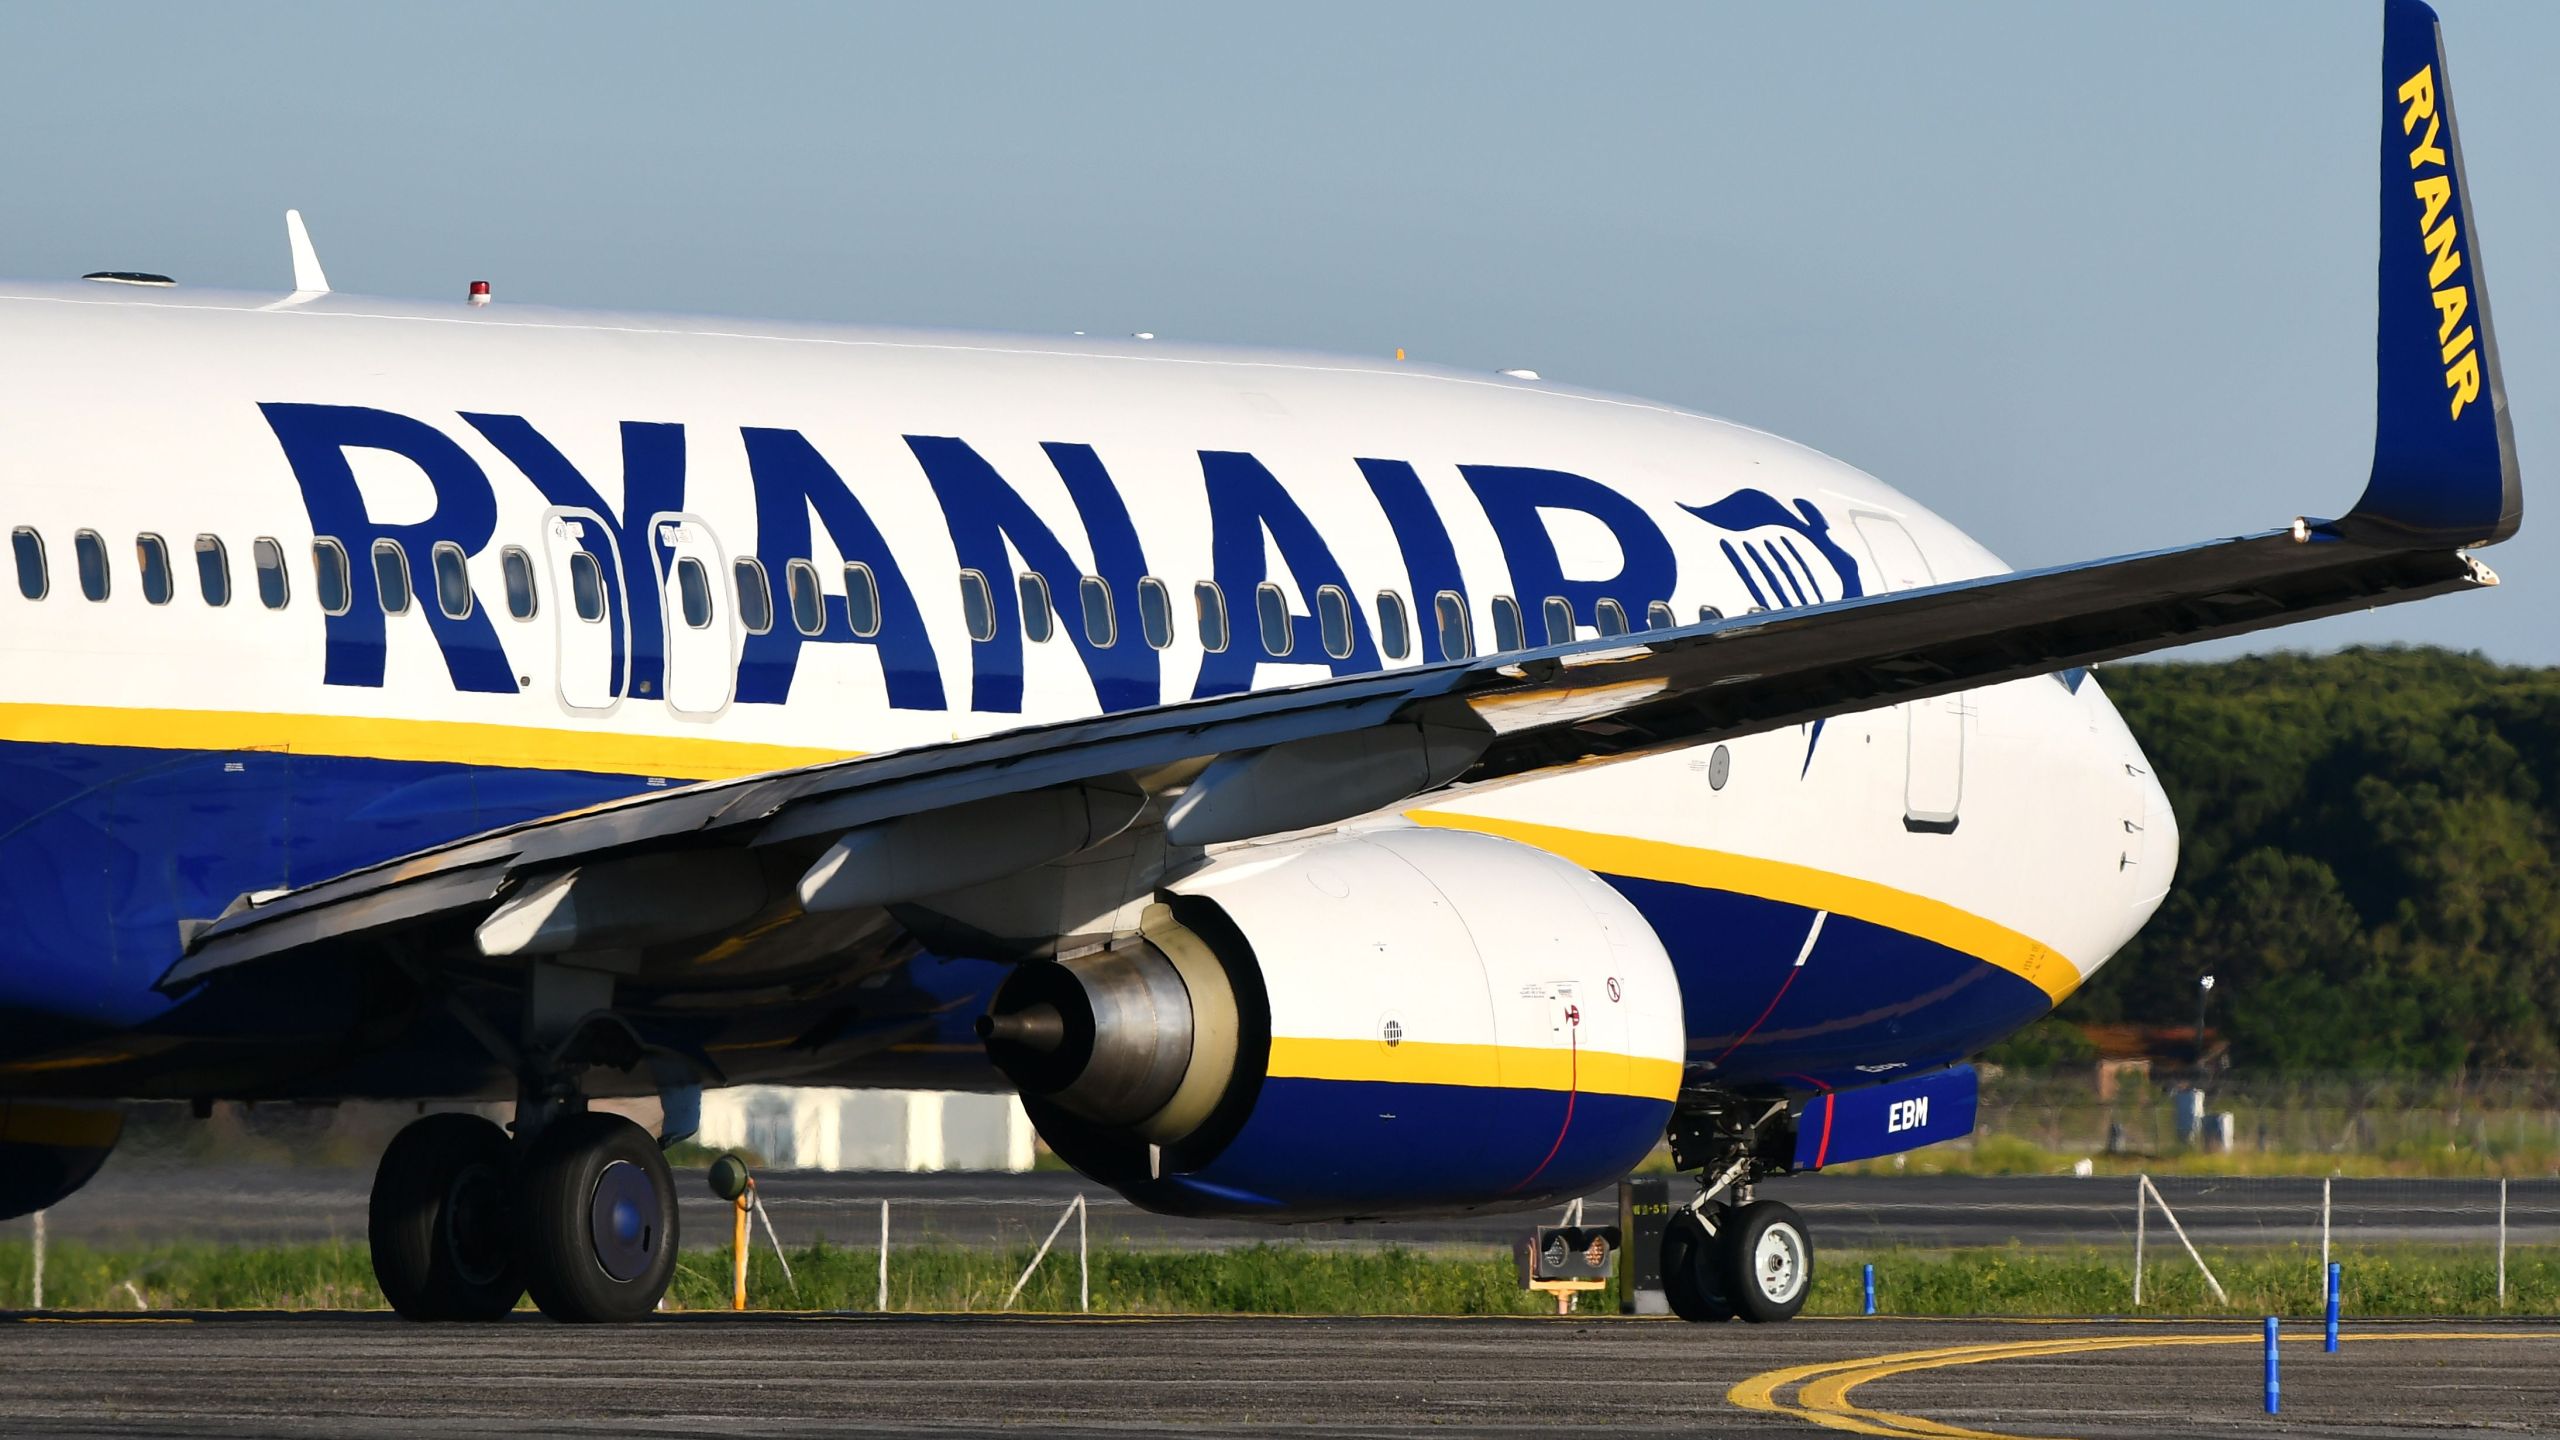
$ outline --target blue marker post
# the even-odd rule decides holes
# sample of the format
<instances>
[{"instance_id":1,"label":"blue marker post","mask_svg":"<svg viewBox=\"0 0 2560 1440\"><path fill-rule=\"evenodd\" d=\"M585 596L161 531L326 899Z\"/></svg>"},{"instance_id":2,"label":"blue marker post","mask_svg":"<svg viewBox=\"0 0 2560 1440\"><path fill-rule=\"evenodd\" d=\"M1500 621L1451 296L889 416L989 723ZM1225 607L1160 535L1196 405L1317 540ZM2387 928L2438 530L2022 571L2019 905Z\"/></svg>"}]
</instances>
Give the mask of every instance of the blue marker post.
<instances>
[{"instance_id":1,"label":"blue marker post","mask_svg":"<svg viewBox=\"0 0 2560 1440\"><path fill-rule=\"evenodd\" d=\"M1876 1298L1875 1271L1872 1262L1863 1265L1863 1283L1864 1315L1873 1316L1877 1313ZM2334 1297L2331 1311L2334 1317ZM2333 1279L2333 1298L2334 1296L2334 1277Z\"/></svg>"},{"instance_id":2,"label":"blue marker post","mask_svg":"<svg viewBox=\"0 0 2560 1440\"><path fill-rule=\"evenodd\" d=\"M2279 1318L2269 1315L2264 1321L2264 1401L2266 1413L2272 1415L2280 1412L2280 1391L2278 1349Z\"/></svg>"},{"instance_id":3,"label":"blue marker post","mask_svg":"<svg viewBox=\"0 0 2560 1440\"><path fill-rule=\"evenodd\" d=\"M2327 1265L2324 1352L2337 1353L2339 1346L2339 1332L2341 1289L2341 1265L2333 1262Z\"/></svg>"}]
</instances>

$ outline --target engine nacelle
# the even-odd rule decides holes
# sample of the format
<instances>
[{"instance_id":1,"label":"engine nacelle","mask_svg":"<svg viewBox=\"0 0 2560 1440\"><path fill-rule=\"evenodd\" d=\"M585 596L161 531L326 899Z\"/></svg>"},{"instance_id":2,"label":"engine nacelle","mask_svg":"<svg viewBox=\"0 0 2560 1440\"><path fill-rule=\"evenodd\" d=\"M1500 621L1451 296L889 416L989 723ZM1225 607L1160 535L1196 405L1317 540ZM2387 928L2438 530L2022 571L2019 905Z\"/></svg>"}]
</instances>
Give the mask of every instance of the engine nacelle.
<instances>
[{"instance_id":1,"label":"engine nacelle","mask_svg":"<svg viewBox=\"0 0 2560 1440\"><path fill-rule=\"evenodd\" d=\"M1105 951L1020 966L978 1027L996 1063L1013 1078L1045 1140L1068 1162L1148 1208L1170 1213L1292 1220L1527 1208L1586 1192L1623 1176L1660 1140L1680 1081L1685 1035L1677 979L1660 942L1635 909L1600 878L1548 853L1504 839L1450 830L1396 828L1239 850L1183 881L1147 912L1143 939Z\"/></svg>"},{"instance_id":2,"label":"engine nacelle","mask_svg":"<svg viewBox=\"0 0 2560 1440\"><path fill-rule=\"evenodd\" d=\"M46 1209L79 1190L97 1173L120 1137L124 1118L121 1107L101 1102L0 1099L0 1221Z\"/></svg>"}]
</instances>

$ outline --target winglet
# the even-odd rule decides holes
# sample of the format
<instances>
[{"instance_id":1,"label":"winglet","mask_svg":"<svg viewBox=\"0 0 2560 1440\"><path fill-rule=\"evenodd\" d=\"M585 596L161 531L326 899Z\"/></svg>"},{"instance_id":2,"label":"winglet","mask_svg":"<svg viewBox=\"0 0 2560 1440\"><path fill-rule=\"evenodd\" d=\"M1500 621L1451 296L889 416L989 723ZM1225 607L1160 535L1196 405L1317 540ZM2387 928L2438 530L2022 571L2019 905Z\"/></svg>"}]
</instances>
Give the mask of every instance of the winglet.
<instances>
[{"instance_id":1,"label":"winglet","mask_svg":"<svg viewBox=\"0 0 2560 1440\"><path fill-rule=\"evenodd\" d=\"M300 212L289 208L285 216L292 262L295 298L300 299L329 293L330 288Z\"/></svg>"},{"instance_id":2,"label":"winglet","mask_svg":"<svg viewBox=\"0 0 2560 1440\"><path fill-rule=\"evenodd\" d=\"M2513 436L2483 281L2479 248L2436 14L2420 0L2385 0L2380 161L2381 189L2376 441L2372 474L2362 499L2336 529L2347 537L2391 544L2484 544L2506 539L2520 527L2523 505Z\"/></svg>"}]
</instances>

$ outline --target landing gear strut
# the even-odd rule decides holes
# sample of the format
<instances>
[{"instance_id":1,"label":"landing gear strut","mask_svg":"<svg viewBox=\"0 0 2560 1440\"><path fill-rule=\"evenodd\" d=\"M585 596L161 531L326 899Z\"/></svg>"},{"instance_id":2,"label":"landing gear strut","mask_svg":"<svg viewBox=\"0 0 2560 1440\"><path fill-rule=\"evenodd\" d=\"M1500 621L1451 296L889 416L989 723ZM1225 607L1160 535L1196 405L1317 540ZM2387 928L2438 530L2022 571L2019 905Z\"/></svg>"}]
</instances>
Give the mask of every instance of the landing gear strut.
<instances>
[{"instance_id":1,"label":"landing gear strut","mask_svg":"<svg viewBox=\"0 0 2560 1440\"><path fill-rule=\"evenodd\" d=\"M1703 1323L1739 1318L1756 1324L1787 1320L1799 1313L1812 1284L1813 1250L1807 1226L1798 1214L1783 1203L1751 1197L1752 1181L1785 1170L1790 1135L1786 1105L1781 1102L1741 1102L1722 1097L1674 1116L1672 1136L1675 1165L1699 1169L1700 1194L1670 1219L1661 1244L1661 1272L1669 1306L1684 1320Z\"/></svg>"}]
</instances>

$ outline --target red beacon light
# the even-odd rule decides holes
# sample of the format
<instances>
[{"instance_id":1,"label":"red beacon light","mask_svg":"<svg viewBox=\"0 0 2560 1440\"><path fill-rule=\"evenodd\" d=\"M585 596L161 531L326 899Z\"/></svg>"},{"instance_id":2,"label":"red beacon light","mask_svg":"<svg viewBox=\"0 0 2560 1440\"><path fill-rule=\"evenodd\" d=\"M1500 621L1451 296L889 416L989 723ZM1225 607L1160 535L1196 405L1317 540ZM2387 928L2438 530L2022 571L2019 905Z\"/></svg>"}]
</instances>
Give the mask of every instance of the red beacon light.
<instances>
[{"instance_id":1,"label":"red beacon light","mask_svg":"<svg viewBox=\"0 0 2560 1440\"><path fill-rule=\"evenodd\" d=\"M472 306L484 306L489 304L492 298L490 283L484 280L474 280L469 283L467 303Z\"/></svg>"}]
</instances>

